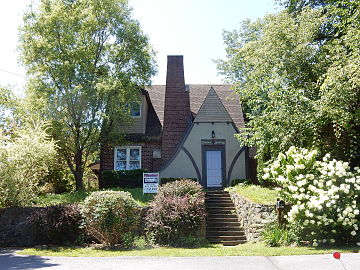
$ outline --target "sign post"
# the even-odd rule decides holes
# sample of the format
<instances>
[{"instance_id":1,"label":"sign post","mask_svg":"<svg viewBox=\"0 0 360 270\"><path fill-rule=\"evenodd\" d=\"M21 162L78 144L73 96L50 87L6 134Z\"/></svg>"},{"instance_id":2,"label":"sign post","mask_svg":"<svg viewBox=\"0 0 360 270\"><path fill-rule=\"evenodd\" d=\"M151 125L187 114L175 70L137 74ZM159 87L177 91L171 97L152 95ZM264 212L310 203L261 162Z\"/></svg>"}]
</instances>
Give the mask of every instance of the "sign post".
<instances>
[{"instance_id":1,"label":"sign post","mask_svg":"<svg viewBox=\"0 0 360 270\"><path fill-rule=\"evenodd\" d=\"M157 193L158 191L159 178L159 174L158 172L156 173L143 173L143 194L148 193Z\"/></svg>"},{"instance_id":2,"label":"sign post","mask_svg":"<svg viewBox=\"0 0 360 270\"><path fill-rule=\"evenodd\" d=\"M282 227L283 223L282 214L285 208L285 203L284 201L279 199L278 197L277 199L276 205L276 209L278 216L278 222L280 227Z\"/></svg>"}]
</instances>

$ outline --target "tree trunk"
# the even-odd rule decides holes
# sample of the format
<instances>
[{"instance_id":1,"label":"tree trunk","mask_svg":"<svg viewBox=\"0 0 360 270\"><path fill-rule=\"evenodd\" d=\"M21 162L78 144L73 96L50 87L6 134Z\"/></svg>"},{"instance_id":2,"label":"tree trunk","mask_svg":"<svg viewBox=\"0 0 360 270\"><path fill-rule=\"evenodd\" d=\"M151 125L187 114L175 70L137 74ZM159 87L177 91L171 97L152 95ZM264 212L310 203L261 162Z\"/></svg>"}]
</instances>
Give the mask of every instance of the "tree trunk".
<instances>
[{"instance_id":1,"label":"tree trunk","mask_svg":"<svg viewBox=\"0 0 360 270\"><path fill-rule=\"evenodd\" d=\"M75 171L73 172L75 179L76 187L76 191L80 190L84 190L83 179L83 164L82 155L82 151L78 149L75 155Z\"/></svg>"}]
</instances>

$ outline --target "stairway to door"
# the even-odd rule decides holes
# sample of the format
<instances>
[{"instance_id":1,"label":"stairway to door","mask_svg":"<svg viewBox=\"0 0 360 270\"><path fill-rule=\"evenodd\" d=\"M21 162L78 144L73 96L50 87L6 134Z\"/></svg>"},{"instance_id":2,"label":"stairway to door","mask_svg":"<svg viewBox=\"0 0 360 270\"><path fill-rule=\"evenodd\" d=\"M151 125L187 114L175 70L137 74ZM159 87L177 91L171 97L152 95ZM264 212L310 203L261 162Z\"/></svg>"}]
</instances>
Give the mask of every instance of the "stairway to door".
<instances>
[{"instance_id":1,"label":"stairway to door","mask_svg":"<svg viewBox=\"0 0 360 270\"><path fill-rule=\"evenodd\" d=\"M240 224L237 217L235 207L230 197L229 192L221 190L214 190L206 193L206 199L205 199L207 215L206 230L206 236L207 240L211 243L223 244L225 246L232 246L247 242L246 241L246 237L243 230L240 228Z\"/></svg>"}]
</instances>

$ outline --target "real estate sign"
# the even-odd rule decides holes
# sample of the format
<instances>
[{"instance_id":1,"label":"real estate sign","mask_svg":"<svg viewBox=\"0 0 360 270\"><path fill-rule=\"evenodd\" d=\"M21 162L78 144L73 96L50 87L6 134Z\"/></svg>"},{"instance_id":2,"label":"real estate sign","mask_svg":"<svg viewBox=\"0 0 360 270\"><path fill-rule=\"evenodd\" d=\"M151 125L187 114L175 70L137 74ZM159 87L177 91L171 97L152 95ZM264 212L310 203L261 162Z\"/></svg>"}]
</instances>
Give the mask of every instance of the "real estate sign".
<instances>
[{"instance_id":1,"label":"real estate sign","mask_svg":"<svg viewBox=\"0 0 360 270\"><path fill-rule=\"evenodd\" d=\"M157 193L158 191L159 178L159 174L158 172L156 173L143 173L143 194L148 193Z\"/></svg>"}]
</instances>

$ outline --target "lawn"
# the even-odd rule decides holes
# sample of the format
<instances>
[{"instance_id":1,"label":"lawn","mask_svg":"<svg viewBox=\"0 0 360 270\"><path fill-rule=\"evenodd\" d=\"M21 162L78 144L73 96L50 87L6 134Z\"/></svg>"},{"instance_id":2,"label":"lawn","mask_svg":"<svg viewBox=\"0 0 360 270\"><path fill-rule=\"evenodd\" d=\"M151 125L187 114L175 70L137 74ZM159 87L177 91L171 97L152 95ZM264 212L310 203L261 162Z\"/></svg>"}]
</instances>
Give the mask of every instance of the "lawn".
<instances>
[{"instance_id":1,"label":"lawn","mask_svg":"<svg viewBox=\"0 0 360 270\"><path fill-rule=\"evenodd\" d=\"M81 191L77 191L73 192L60 194L49 194L38 196L33 202L33 206L48 206L60 204L79 203L83 201L87 196L91 194L91 192ZM123 189L116 188L111 190L113 190L130 192L134 198L139 204L139 205L144 206L148 205L153 196L152 194L143 194L143 188Z\"/></svg>"},{"instance_id":2,"label":"lawn","mask_svg":"<svg viewBox=\"0 0 360 270\"><path fill-rule=\"evenodd\" d=\"M271 189L255 185L247 185L239 184L239 185L226 189L229 191L234 192L249 200L254 202L255 203L269 205L273 205L276 203L277 193L276 191Z\"/></svg>"},{"instance_id":3,"label":"lawn","mask_svg":"<svg viewBox=\"0 0 360 270\"><path fill-rule=\"evenodd\" d=\"M16 252L22 255L47 256L81 257L100 257L123 256L161 256L184 257L211 256L270 256L293 255L329 254L331 254L336 251L348 253L352 252L359 253L359 248L353 247L327 248L301 247L268 247L261 243L248 243L232 247L225 247L221 245L208 245L204 247L196 248L181 248L159 247L146 247L127 250L101 250L89 247L85 248L67 247L55 247L47 249L41 249L31 248Z\"/></svg>"}]
</instances>

